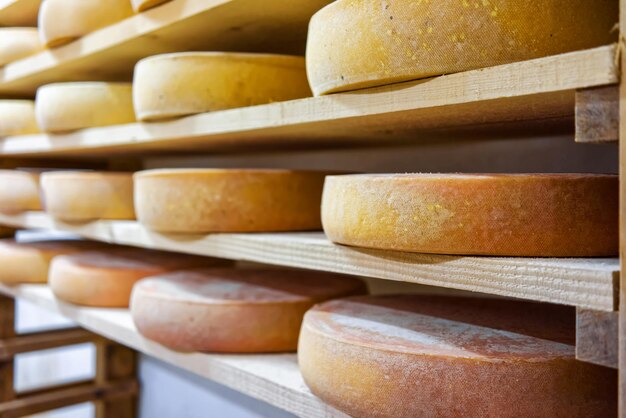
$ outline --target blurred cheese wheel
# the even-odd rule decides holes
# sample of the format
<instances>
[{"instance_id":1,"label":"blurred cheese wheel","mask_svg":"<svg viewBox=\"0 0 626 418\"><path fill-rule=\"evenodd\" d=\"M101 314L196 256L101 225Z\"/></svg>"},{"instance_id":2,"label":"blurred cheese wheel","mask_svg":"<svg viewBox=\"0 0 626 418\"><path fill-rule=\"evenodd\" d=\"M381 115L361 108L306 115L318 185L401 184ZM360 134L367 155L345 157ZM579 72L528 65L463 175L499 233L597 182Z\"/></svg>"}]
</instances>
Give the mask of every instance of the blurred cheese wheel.
<instances>
[{"instance_id":1,"label":"blurred cheese wheel","mask_svg":"<svg viewBox=\"0 0 626 418\"><path fill-rule=\"evenodd\" d=\"M56 219L68 221L83 221L99 219L126 219L130 220L135 219L135 215L133 203L133 185L132 174L128 173L108 172L82 172L61 171L57 172L49 172L42 174L41 183L44 197L46 212Z\"/></svg>"},{"instance_id":2,"label":"blurred cheese wheel","mask_svg":"<svg viewBox=\"0 0 626 418\"><path fill-rule=\"evenodd\" d=\"M41 40L47 47L55 47L67 43L101 28L125 19L133 15L133 11L129 0L45 0L40 7L38 22Z\"/></svg>"},{"instance_id":3,"label":"blurred cheese wheel","mask_svg":"<svg viewBox=\"0 0 626 418\"><path fill-rule=\"evenodd\" d=\"M216 265L224 265L230 262L204 257L171 253L136 248L118 247L104 251L92 252L56 257L51 263L49 278L50 286L56 297L67 302L86 306L105 307L128 307L132 287L139 280L145 277L162 274L170 271Z\"/></svg>"},{"instance_id":4,"label":"blurred cheese wheel","mask_svg":"<svg viewBox=\"0 0 626 418\"><path fill-rule=\"evenodd\" d=\"M36 105L36 117L41 130L47 132L66 132L86 128L131 123L136 121L132 101L132 87L130 83L83 82L49 84L41 87L37 90Z\"/></svg>"},{"instance_id":5,"label":"blurred cheese wheel","mask_svg":"<svg viewBox=\"0 0 626 418\"><path fill-rule=\"evenodd\" d=\"M136 327L145 336L173 349L184 351L203 351L239 353L292 351L296 349L299 331L304 313L317 302L333 298L366 293L365 283L360 280L349 276L307 271L258 269L205 269L196 271L179 272L143 280L136 285L132 295L131 310Z\"/></svg>"},{"instance_id":6,"label":"blurred cheese wheel","mask_svg":"<svg viewBox=\"0 0 626 418\"><path fill-rule=\"evenodd\" d=\"M0 212L9 213L18 213L26 211L33 211L42 209L40 198L39 173L16 170L0 170Z\"/></svg>"},{"instance_id":7,"label":"blurred cheese wheel","mask_svg":"<svg viewBox=\"0 0 626 418\"><path fill-rule=\"evenodd\" d=\"M132 5L134 10L137 12L141 12L148 9L169 1L171 0L131 0Z\"/></svg>"},{"instance_id":8,"label":"blurred cheese wheel","mask_svg":"<svg viewBox=\"0 0 626 418\"><path fill-rule=\"evenodd\" d=\"M67 240L36 241L26 242L17 242L11 239L0 240L0 282L13 284L22 283L47 283L49 266L55 256L99 249L107 247L107 244L87 241Z\"/></svg>"},{"instance_id":9,"label":"blurred cheese wheel","mask_svg":"<svg viewBox=\"0 0 626 418\"><path fill-rule=\"evenodd\" d=\"M0 26L5 27L36 27L37 25L38 11L43 0L10 0L1 2L0 22Z\"/></svg>"},{"instance_id":10,"label":"blurred cheese wheel","mask_svg":"<svg viewBox=\"0 0 626 418\"><path fill-rule=\"evenodd\" d=\"M34 101L28 100L0 100L0 137L29 134L35 134L40 132L35 115L35 106Z\"/></svg>"},{"instance_id":11,"label":"blurred cheese wheel","mask_svg":"<svg viewBox=\"0 0 626 418\"><path fill-rule=\"evenodd\" d=\"M331 176L326 179L322 207L324 231L332 241L353 246L424 253L554 257L587 256L614 256L618 251L618 177L613 175L561 174L405 174L383 175L367 175Z\"/></svg>"},{"instance_id":12,"label":"blurred cheese wheel","mask_svg":"<svg viewBox=\"0 0 626 418\"><path fill-rule=\"evenodd\" d=\"M4 65L36 53L44 49L39 37L37 28L15 27L11 28L0 28L0 66Z\"/></svg>"},{"instance_id":13,"label":"blurred cheese wheel","mask_svg":"<svg viewBox=\"0 0 626 418\"><path fill-rule=\"evenodd\" d=\"M364 418L373 417L412 418L417 417L604 417L616 415L617 371L577 361L575 357L575 314L573 308L527 302L487 299L405 295L398 296L358 297L328 302L315 307L305 314L298 349L298 361L305 381L315 395L336 408L352 416Z\"/></svg>"},{"instance_id":14,"label":"blurred cheese wheel","mask_svg":"<svg viewBox=\"0 0 626 418\"><path fill-rule=\"evenodd\" d=\"M617 40L617 35L612 29L618 19L618 3L612 0L496 0L423 1L401 0L379 2L363 0L338 0L318 11L310 21L306 55L308 76L315 95L364 88L480 68L611 44Z\"/></svg>"},{"instance_id":15,"label":"blurred cheese wheel","mask_svg":"<svg viewBox=\"0 0 626 418\"><path fill-rule=\"evenodd\" d=\"M135 174L135 204L139 221L150 229L166 232L257 232L315 230L321 227L319 208L325 172L257 169L173 169L143 171Z\"/></svg>"},{"instance_id":16,"label":"blurred cheese wheel","mask_svg":"<svg viewBox=\"0 0 626 418\"><path fill-rule=\"evenodd\" d=\"M135 66L134 85L134 101L137 118L143 121L154 120L199 113L241 107L257 105L306 97L311 95L306 75L303 57L281 55L213 52L184 52L154 56L143 59Z\"/></svg>"}]
</instances>

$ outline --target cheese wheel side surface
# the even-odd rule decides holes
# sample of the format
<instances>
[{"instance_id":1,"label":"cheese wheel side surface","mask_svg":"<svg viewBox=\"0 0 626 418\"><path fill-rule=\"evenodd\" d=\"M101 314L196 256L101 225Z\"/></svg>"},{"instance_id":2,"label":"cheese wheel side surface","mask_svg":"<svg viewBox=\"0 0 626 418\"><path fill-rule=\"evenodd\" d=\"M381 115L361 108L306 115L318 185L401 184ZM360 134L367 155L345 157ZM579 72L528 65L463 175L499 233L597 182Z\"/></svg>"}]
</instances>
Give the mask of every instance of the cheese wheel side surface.
<instances>
[{"instance_id":1,"label":"cheese wheel side surface","mask_svg":"<svg viewBox=\"0 0 626 418\"><path fill-rule=\"evenodd\" d=\"M169 1L171 0L131 0L132 5L135 12L141 12L156 6L160 5Z\"/></svg>"},{"instance_id":2,"label":"cheese wheel side surface","mask_svg":"<svg viewBox=\"0 0 626 418\"><path fill-rule=\"evenodd\" d=\"M36 134L40 132L35 115L35 106L34 101L28 100L0 100L0 137L12 136L17 135Z\"/></svg>"},{"instance_id":3,"label":"cheese wheel side surface","mask_svg":"<svg viewBox=\"0 0 626 418\"><path fill-rule=\"evenodd\" d=\"M36 28L18 27L0 28L0 66L2 66L25 57L32 55L43 50L43 46L39 38L38 32Z\"/></svg>"},{"instance_id":4,"label":"cheese wheel side surface","mask_svg":"<svg viewBox=\"0 0 626 418\"><path fill-rule=\"evenodd\" d=\"M42 208L40 196L39 173L16 170L0 170L0 212L7 213L19 213L27 211L41 210Z\"/></svg>"}]
</instances>

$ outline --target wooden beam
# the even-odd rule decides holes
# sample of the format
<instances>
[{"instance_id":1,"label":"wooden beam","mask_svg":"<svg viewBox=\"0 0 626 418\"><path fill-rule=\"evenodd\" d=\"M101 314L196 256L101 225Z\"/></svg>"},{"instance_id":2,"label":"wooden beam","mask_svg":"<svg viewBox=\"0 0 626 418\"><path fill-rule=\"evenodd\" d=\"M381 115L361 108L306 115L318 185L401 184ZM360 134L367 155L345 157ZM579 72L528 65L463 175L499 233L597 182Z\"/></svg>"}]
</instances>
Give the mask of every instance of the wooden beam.
<instances>
[{"instance_id":1,"label":"wooden beam","mask_svg":"<svg viewBox=\"0 0 626 418\"><path fill-rule=\"evenodd\" d=\"M112 382L122 381L133 378L136 374L136 363L137 355L135 351L129 348L108 340L101 340L96 345L96 383L102 385ZM133 393L128 396L122 397L118 397L114 399L103 399L96 402L96 418L134 418L137 412L136 405L136 399Z\"/></svg>"},{"instance_id":2,"label":"wooden beam","mask_svg":"<svg viewBox=\"0 0 626 418\"><path fill-rule=\"evenodd\" d=\"M90 342L96 342L102 338L83 329L77 328L65 329L24 334L0 340L0 361L8 361L18 354L72 345Z\"/></svg>"},{"instance_id":3,"label":"wooden beam","mask_svg":"<svg viewBox=\"0 0 626 418\"><path fill-rule=\"evenodd\" d=\"M578 308L577 310L576 329L576 358L582 361L613 368L618 368L618 312L604 312Z\"/></svg>"},{"instance_id":4,"label":"wooden beam","mask_svg":"<svg viewBox=\"0 0 626 418\"><path fill-rule=\"evenodd\" d=\"M575 138L576 142L585 143L596 143L617 142L619 137L619 86L605 86L601 87L579 90L576 92L575 121Z\"/></svg>"},{"instance_id":5,"label":"wooden beam","mask_svg":"<svg viewBox=\"0 0 626 418\"><path fill-rule=\"evenodd\" d=\"M12 338L16 335L15 328L15 303L13 299L4 295L0 295L0 341L8 338ZM7 360L0 360L0 403L10 401L14 399L15 395L13 381L14 383L14 370L13 359Z\"/></svg>"},{"instance_id":6,"label":"wooden beam","mask_svg":"<svg viewBox=\"0 0 626 418\"><path fill-rule=\"evenodd\" d=\"M626 69L626 54L624 50L626 31L626 0L619 0L620 15L619 20L619 41L618 52L616 56L622 70L620 75L619 94L619 118L621 122L619 128L619 165L620 187L620 207L619 211L620 223L619 229L620 239L620 259L621 271L626 271L626 121L626 80L624 76L624 69ZM620 278L619 297L619 349L618 353L619 371L618 400L619 404L618 415L622 418L626 418L626 274L622 274Z\"/></svg>"}]
</instances>

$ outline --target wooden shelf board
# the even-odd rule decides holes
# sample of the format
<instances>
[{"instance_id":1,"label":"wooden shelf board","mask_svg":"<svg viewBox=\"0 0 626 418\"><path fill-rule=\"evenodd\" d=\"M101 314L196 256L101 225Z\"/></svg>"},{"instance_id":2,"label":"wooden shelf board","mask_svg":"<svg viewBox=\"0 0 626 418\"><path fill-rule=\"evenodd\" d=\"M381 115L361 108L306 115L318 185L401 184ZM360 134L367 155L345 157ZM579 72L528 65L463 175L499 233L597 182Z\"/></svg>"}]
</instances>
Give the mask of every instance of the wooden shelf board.
<instances>
[{"instance_id":1,"label":"wooden shelf board","mask_svg":"<svg viewBox=\"0 0 626 418\"><path fill-rule=\"evenodd\" d=\"M0 26L6 27L25 26L33 27L37 25L38 11L42 0L0 0Z\"/></svg>"},{"instance_id":2,"label":"wooden shelf board","mask_svg":"<svg viewBox=\"0 0 626 418\"><path fill-rule=\"evenodd\" d=\"M31 212L19 215L0 215L0 224L22 228L54 230L71 232L87 238L108 242L237 260L243 260L285 266L334 272L435 286L570 305L604 311L615 310L619 265L618 258L559 259L555 258L475 257L416 254L346 247L330 243L321 232L297 233L168 235L151 232L135 221L97 221L79 225L56 222L44 213Z\"/></svg>"},{"instance_id":3,"label":"wooden shelf board","mask_svg":"<svg viewBox=\"0 0 626 418\"><path fill-rule=\"evenodd\" d=\"M325 404L314 396L305 385L298 367L295 354L229 355L175 352L142 337L138 332L127 309L108 309L79 307L58 301L46 285L24 285L12 287L0 284L0 293L31 302L41 307L60 314L74 321L79 325L91 331L141 352L244 393L302 417L347 417Z\"/></svg>"},{"instance_id":4,"label":"wooden shelf board","mask_svg":"<svg viewBox=\"0 0 626 418\"><path fill-rule=\"evenodd\" d=\"M131 124L89 129L63 135L31 135L0 139L0 155L19 157L57 157L62 156L87 157L154 152L242 151L260 148L284 149L289 147L373 143L386 143L399 140L413 141L434 135L454 136L458 129L481 127L488 131L510 125L527 127L545 124L553 131L555 122L564 121L573 128L576 89L613 84L618 81L614 45L566 54L371 89L339 94L201 114L164 122Z\"/></svg>"},{"instance_id":5,"label":"wooden shelf board","mask_svg":"<svg viewBox=\"0 0 626 418\"><path fill-rule=\"evenodd\" d=\"M208 50L276 52L280 53L303 54L309 18L331 0L303 0L288 3L278 0L173 0L166 3L94 32L69 44L56 48L50 49L10 64L0 70L0 93L22 96L33 95L37 87L50 82L88 80L131 80L134 64L141 58L162 53L191 50Z\"/></svg>"}]
</instances>

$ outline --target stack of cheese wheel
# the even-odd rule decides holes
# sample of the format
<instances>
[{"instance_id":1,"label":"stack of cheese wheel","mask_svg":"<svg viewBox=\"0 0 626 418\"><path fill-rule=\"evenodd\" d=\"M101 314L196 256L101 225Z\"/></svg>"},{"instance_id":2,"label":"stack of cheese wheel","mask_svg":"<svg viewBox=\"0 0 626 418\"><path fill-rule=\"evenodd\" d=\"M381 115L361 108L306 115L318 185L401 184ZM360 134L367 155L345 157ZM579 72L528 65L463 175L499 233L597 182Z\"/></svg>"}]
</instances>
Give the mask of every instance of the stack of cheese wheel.
<instances>
[{"instance_id":1,"label":"stack of cheese wheel","mask_svg":"<svg viewBox=\"0 0 626 418\"><path fill-rule=\"evenodd\" d=\"M17 170L0 170L0 212L9 213L19 213L29 211L41 210L42 208L40 197L39 178L39 173Z\"/></svg>"},{"instance_id":2,"label":"stack of cheese wheel","mask_svg":"<svg viewBox=\"0 0 626 418\"><path fill-rule=\"evenodd\" d=\"M137 328L144 336L176 350L242 353L247 352L271 352L292 351L296 349L299 331L304 313L316 303L333 298L366 293L365 283L356 278L333 274L307 271L255 269L206 269L194 271L179 272L145 279L138 283L133 291L131 310Z\"/></svg>"},{"instance_id":3,"label":"stack of cheese wheel","mask_svg":"<svg viewBox=\"0 0 626 418\"><path fill-rule=\"evenodd\" d=\"M618 177L613 175L557 174L398 174L394 175L364 175L330 176L326 179L322 207L323 226L328 237L334 242L362 247L425 253L552 257L589 256L615 256L618 251Z\"/></svg>"},{"instance_id":4,"label":"stack of cheese wheel","mask_svg":"<svg viewBox=\"0 0 626 418\"><path fill-rule=\"evenodd\" d=\"M0 137L3 137L16 135L35 134L40 132L35 115L35 103L31 100L0 100Z\"/></svg>"},{"instance_id":5,"label":"stack of cheese wheel","mask_svg":"<svg viewBox=\"0 0 626 418\"><path fill-rule=\"evenodd\" d=\"M610 44L616 41L618 35L611 30L618 18L618 3L612 0L481 0L435 1L400 0L379 2L363 0L338 0L318 11L310 22L306 52L308 76L313 90L316 95L376 86L502 64Z\"/></svg>"},{"instance_id":6,"label":"stack of cheese wheel","mask_svg":"<svg viewBox=\"0 0 626 418\"><path fill-rule=\"evenodd\" d=\"M132 287L140 279L176 270L228 264L229 262L212 258L125 247L117 247L103 251L98 251L55 257L50 268L49 281L52 290L59 299L75 304L99 307L128 307Z\"/></svg>"},{"instance_id":7,"label":"stack of cheese wheel","mask_svg":"<svg viewBox=\"0 0 626 418\"><path fill-rule=\"evenodd\" d=\"M57 171L42 174L41 182L46 210L53 218L66 221L86 221L98 219L127 220L135 219L135 215L133 203L133 185L132 174L117 172L91 172Z\"/></svg>"},{"instance_id":8,"label":"stack of cheese wheel","mask_svg":"<svg viewBox=\"0 0 626 418\"><path fill-rule=\"evenodd\" d=\"M75 82L71 83L56 83L43 86L38 89L36 100L36 115L39 127L46 132L64 132L87 128L129 123L136 122L132 101L132 87L129 83L91 82Z\"/></svg>"},{"instance_id":9,"label":"stack of cheese wheel","mask_svg":"<svg viewBox=\"0 0 626 418\"><path fill-rule=\"evenodd\" d=\"M131 0L132 5L133 9L137 12L141 12L166 2L171 1L169 0Z\"/></svg>"},{"instance_id":10,"label":"stack of cheese wheel","mask_svg":"<svg viewBox=\"0 0 626 418\"><path fill-rule=\"evenodd\" d=\"M133 11L129 0L45 0L39 11L39 29L42 42L48 47L54 47L65 44L101 28L115 23L133 15Z\"/></svg>"},{"instance_id":11,"label":"stack of cheese wheel","mask_svg":"<svg viewBox=\"0 0 626 418\"><path fill-rule=\"evenodd\" d=\"M163 169L143 171L135 174L135 204L138 220L148 228L163 232L260 232L313 230L321 228L319 209L325 173L321 172L259 169Z\"/></svg>"},{"instance_id":12,"label":"stack of cheese wheel","mask_svg":"<svg viewBox=\"0 0 626 418\"><path fill-rule=\"evenodd\" d=\"M616 415L617 374L614 370L575 360L575 343L574 308L518 301L436 296L403 295L398 296L358 297L328 302L315 307L305 315L298 348L298 360L305 382L318 397L351 416L408 418L419 417L607 417Z\"/></svg>"},{"instance_id":13,"label":"stack of cheese wheel","mask_svg":"<svg viewBox=\"0 0 626 418\"><path fill-rule=\"evenodd\" d=\"M53 258L57 256L107 248L107 244L87 241L69 240L60 240L17 242L11 239L0 240L0 282L15 284L20 283L46 283L48 279L49 266Z\"/></svg>"},{"instance_id":14,"label":"stack of cheese wheel","mask_svg":"<svg viewBox=\"0 0 626 418\"><path fill-rule=\"evenodd\" d=\"M147 121L233 108L256 105L307 97L311 95L306 75L304 57L261 54L209 52L186 52L154 56L142 60L136 65L133 86L135 110L139 120Z\"/></svg>"},{"instance_id":15,"label":"stack of cheese wheel","mask_svg":"<svg viewBox=\"0 0 626 418\"><path fill-rule=\"evenodd\" d=\"M44 49L39 37L38 32L36 28L20 27L13 27L11 28L0 28L0 66L4 65L36 53Z\"/></svg>"}]
</instances>

